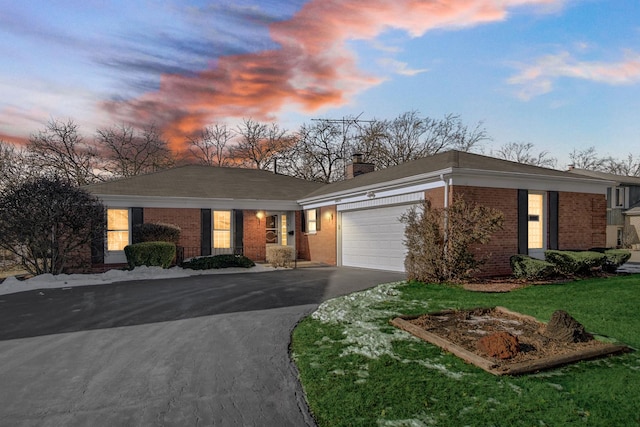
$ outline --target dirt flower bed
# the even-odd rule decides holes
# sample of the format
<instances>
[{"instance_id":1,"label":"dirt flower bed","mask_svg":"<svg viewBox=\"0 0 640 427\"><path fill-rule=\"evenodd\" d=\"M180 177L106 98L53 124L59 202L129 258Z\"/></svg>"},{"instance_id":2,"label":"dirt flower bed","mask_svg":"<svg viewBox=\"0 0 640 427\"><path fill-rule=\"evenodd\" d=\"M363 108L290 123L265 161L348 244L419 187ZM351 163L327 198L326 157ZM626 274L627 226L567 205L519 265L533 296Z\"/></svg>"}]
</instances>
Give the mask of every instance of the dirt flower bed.
<instances>
[{"instance_id":1,"label":"dirt flower bed","mask_svg":"<svg viewBox=\"0 0 640 427\"><path fill-rule=\"evenodd\" d=\"M545 325L532 317L513 312L501 307L494 308L478 308L467 310L450 310L413 317L397 318L393 320L392 324L442 348L494 374L520 374L549 368L563 364L629 350L625 347L593 339L583 342L564 342L545 336ZM516 337L520 348L514 356L506 359L488 356L478 349L479 339L502 332L506 332Z\"/></svg>"}]
</instances>

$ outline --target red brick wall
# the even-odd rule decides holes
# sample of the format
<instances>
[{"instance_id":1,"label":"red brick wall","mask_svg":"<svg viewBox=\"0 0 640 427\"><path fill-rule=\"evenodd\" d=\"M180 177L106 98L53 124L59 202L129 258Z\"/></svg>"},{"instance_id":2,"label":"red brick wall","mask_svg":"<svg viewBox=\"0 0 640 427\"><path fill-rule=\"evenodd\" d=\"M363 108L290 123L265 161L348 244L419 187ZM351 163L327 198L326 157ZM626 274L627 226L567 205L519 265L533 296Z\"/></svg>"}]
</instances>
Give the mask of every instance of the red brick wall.
<instances>
[{"instance_id":1,"label":"red brick wall","mask_svg":"<svg viewBox=\"0 0 640 427\"><path fill-rule=\"evenodd\" d=\"M185 253L189 253L192 256L199 256L201 244L201 216L200 209L190 208L144 208L143 214L145 223L161 223L172 224L180 227L181 231L178 246L183 246L185 249Z\"/></svg>"},{"instance_id":2,"label":"red brick wall","mask_svg":"<svg viewBox=\"0 0 640 427\"><path fill-rule=\"evenodd\" d=\"M438 208L443 208L444 204L444 192L445 194L444 188L440 187L442 188L437 188L425 191L425 200L430 200L433 207Z\"/></svg>"},{"instance_id":3,"label":"red brick wall","mask_svg":"<svg viewBox=\"0 0 640 427\"><path fill-rule=\"evenodd\" d=\"M243 239L244 255L254 261L265 261L266 257L266 219L257 217L258 210L243 210Z\"/></svg>"},{"instance_id":4,"label":"red brick wall","mask_svg":"<svg viewBox=\"0 0 640 427\"><path fill-rule=\"evenodd\" d=\"M337 242L336 231L337 213L335 207L324 207L319 209L321 221L321 229L315 234L306 234L308 242L310 259L316 261L332 265L336 265L337 261Z\"/></svg>"},{"instance_id":5,"label":"red brick wall","mask_svg":"<svg viewBox=\"0 0 640 427\"><path fill-rule=\"evenodd\" d=\"M606 246L606 197L603 195L580 193L575 193L561 192L559 195L559 249L563 249L567 250L576 249L582 250L594 247L602 247Z\"/></svg>"},{"instance_id":6,"label":"red brick wall","mask_svg":"<svg viewBox=\"0 0 640 427\"><path fill-rule=\"evenodd\" d=\"M509 260L512 255L517 254L518 248L517 217L517 190L513 189L490 188L461 186L451 186L450 190L453 197L463 196L465 200L500 210L504 215L504 222L503 229L495 233L487 244L479 245L473 249L477 259L486 259L479 276L498 275L510 275L511 271Z\"/></svg>"}]
</instances>

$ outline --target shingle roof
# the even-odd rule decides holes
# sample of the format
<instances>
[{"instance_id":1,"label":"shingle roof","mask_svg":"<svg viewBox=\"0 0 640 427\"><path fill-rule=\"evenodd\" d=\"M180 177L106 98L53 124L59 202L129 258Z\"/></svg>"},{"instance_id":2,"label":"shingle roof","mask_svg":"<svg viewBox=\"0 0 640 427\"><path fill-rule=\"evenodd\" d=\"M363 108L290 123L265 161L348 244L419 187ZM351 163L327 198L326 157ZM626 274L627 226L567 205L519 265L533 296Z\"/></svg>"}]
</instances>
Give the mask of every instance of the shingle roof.
<instances>
[{"instance_id":1,"label":"shingle roof","mask_svg":"<svg viewBox=\"0 0 640 427\"><path fill-rule=\"evenodd\" d=\"M149 196L224 199L285 200L295 201L326 184L303 180L262 170L205 166L199 165L188 165L144 175L86 186L85 189L96 195Z\"/></svg>"},{"instance_id":2,"label":"shingle roof","mask_svg":"<svg viewBox=\"0 0 640 427\"><path fill-rule=\"evenodd\" d=\"M635 185L640 185L640 177L636 177L620 175L602 172L583 169L573 169L568 172L575 174L589 177L594 178L603 179L617 182L622 184Z\"/></svg>"},{"instance_id":3,"label":"shingle roof","mask_svg":"<svg viewBox=\"0 0 640 427\"><path fill-rule=\"evenodd\" d=\"M383 183L450 168L458 169L478 170L511 173L530 174L563 178L571 177L566 172L503 160L477 154L452 150L431 156L404 163L400 165L357 176L355 178L326 185L307 195L310 198Z\"/></svg>"}]
</instances>

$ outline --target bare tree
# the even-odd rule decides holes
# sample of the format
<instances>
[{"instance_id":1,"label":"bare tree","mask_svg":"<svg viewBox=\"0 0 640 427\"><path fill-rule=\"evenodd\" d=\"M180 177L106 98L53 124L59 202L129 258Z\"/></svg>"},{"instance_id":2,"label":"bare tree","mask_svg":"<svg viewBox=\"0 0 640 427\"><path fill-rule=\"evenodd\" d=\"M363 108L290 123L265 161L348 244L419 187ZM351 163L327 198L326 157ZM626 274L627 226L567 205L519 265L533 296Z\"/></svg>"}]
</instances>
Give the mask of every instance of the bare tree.
<instances>
[{"instance_id":1,"label":"bare tree","mask_svg":"<svg viewBox=\"0 0 640 427\"><path fill-rule=\"evenodd\" d=\"M141 130L136 130L131 125L121 125L97 130L96 140L99 145L104 163L103 168L110 177L129 177L168 168L175 164L175 158L166 141L157 127L150 125Z\"/></svg>"},{"instance_id":2,"label":"bare tree","mask_svg":"<svg viewBox=\"0 0 640 427\"><path fill-rule=\"evenodd\" d=\"M78 131L78 125L70 119L66 122L52 118L41 132L31 135L27 147L28 153L32 166L38 168L45 174L60 176L70 182L80 186L96 181L97 154L94 147L86 143Z\"/></svg>"},{"instance_id":3,"label":"bare tree","mask_svg":"<svg viewBox=\"0 0 640 427\"><path fill-rule=\"evenodd\" d=\"M640 176L640 158L636 157L631 153L629 153L626 158L620 160L616 159L610 157L605 159L603 169L607 172L619 175L628 176L632 176L636 177Z\"/></svg>"},{"instance_id":4,"label":"bare tree","mask_svg":"<svg viewBox=\"0 0 640 427\"><path fill-rule=\"evenodd\" d=\"M362 129L357 146L365 156L366 160L373 163L379 168L385 168L453 149L464 151L471 151L488 138L485 130L480 123L471 128L464 124L459 116L448 114L443 119L421 118L416 110L404 113L392 120L380 121Z\"/></svg>"},{"instance_id":5,"label":"bare tree","mask_svg":"<svg viewBox=\"0 0 640 427\"><path fill-rule=\"evenodd\" d=\"M215 123L202 129L197 137L190 137L187 141L189 152L202 164L214 166L228 166L232 164L231 153L229 144L232 140L234 135L232 131L223 123Z\"/></svg>"},{"instance_id":6,"label":"bare tree","mask_svg":"<svg viewBox=\"0 0 640 427\"><path fill-rule=\"evenodd\" d=\"M350 151L348 135L337 121L325 120L318 120L311 124L303 124L298 131L296 141L287 152L283 154L284 165L283 169L287 174L304 179L321 182L332 182L342 179L344 175L346 154ZM348 128L350 124L346 123L344 127Z\"/></svg>"},{"instance_id":7,"label":"bare tree","mask_svg":"<svg viewBox=\"0 0 640 427\"><path fill-rule=\"evenodd\" d=\"M274 162L278 157L282 153L294 143L293 138L289 136L286 130L279 127L276 123L266 124L257 122L251 119L244 119L242 124L238 126L236 131L238 138L237 143L231 151L231 156L243 166L259 169L268 169L273 168Z\"/></svg>"},{"instance_id":8,"label":"bare tree","mask_svg":"<svg viewBox=\"0 0 640 427\"><path fill-rule=\"evenodd\" d=\"M593 146L583 150L574 149L569 155L572 166L578 169L584 169L597 171L602 170L607 160L598 156L595 148Z\"/></svg>"},{"instance_id":9,"label":"bare tree","mask_svg":"<svg viewBox=\"0 0 640 427\"><path fill-rule=\"evenodd\" d=\"M557 163L557 159L549 156L549 152L545 151L538 152L537 154L532 151L534 144L521 142L511 142L503 145L493 154L498 158L520 163L549 168L555 168Z\"/></svg>"},{"instance_id":10,"label":"bare tree","mask_svg":"<svg viewBox=\"0 0 640 427\"><path fill-rule=\"evenodd\" d=\"M14 145L1 140L0 141L0 189L1 189L13 184L24 181L36 173L34 169L30 167L25 152Z\"/></svg>"}]
</instances>

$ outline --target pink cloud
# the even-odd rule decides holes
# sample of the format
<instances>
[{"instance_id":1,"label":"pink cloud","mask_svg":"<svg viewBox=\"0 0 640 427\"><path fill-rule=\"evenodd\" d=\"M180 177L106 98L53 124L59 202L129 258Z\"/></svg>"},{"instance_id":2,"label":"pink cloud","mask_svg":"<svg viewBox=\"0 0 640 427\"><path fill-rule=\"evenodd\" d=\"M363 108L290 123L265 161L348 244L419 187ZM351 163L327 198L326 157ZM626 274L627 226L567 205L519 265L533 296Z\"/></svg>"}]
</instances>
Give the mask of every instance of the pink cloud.
<instances>
[{"instance_id":1,"label":"pink cloud","mask_svg":"<svg viewBox=\"0 0 640 427\"><path fill-rule=\"evenodd\" d=\"M127 119L148 122L151 117L158 123L163 123L175 149L180 150L184 137L195 132L213 119L229 117L252 117L258 120L272 120L285 105L296 104L305 112L312 112L324 107L337 107L345 104L356 94L380 83L382 79L368 74L356 66L356 55L346 47L349 40L372 40L388 29L402 29L415 38L435 28L457 28L504 20L511 8L526 5L561 5L563 0L365 0L310 0L289 20L270 24L270 35L280 48L256 53L219 57L212 68L193 76L163 75L159 90L131 100L105 103L104 107L120 120Z\"/></svg>"},{"instance_id":2,"label":"pink cloud","mask_svg":"<svg viewBox=\"0 0 640 427\"><path fill-rule=\"evenodd\" d=\"M540 58L532 64L524 66L521 72L507 80L510 84L521 86L518 95L521 99L527 100L552 91L554 83L557 79L564 77L587 80L612 85L620 85L640 83L640 54L628 52L623 60L611 63L579 61L566 52L558 54L545 56Z\"/></svg>"}]
</instances>

